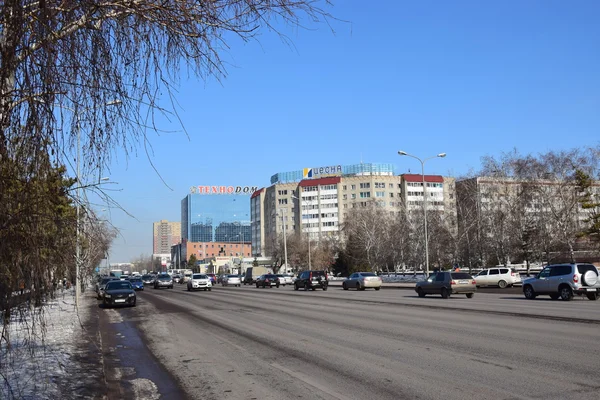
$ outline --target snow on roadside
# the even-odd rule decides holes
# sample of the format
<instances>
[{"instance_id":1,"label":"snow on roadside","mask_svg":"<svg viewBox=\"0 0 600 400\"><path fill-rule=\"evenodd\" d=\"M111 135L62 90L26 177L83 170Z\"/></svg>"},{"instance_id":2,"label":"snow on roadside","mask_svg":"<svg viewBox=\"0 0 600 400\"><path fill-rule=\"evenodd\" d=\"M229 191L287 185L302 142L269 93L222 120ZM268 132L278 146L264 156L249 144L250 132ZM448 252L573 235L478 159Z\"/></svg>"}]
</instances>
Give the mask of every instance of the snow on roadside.
<instances>
[{"instance_id":1,"label":"snow on roadside","mask_svg":"<svg viewBox=\"0 0 600 400\"><path fill-rule=\"evenodd\" d=\"M69 371L73 371L74 356L77 352L77 344L82 335L80 320L84 321L89 315L89 308L80 303L79 319L75 309L74 294L73 290L57 291L57 297L47 302L43 307L22 310L13 313L10 324L5 333L9 340L10 346L9 350L5 339L0 345L0 399L52 399L65 398L61 391L61 384L72 379Z\"/></svg>"}]
</instances>

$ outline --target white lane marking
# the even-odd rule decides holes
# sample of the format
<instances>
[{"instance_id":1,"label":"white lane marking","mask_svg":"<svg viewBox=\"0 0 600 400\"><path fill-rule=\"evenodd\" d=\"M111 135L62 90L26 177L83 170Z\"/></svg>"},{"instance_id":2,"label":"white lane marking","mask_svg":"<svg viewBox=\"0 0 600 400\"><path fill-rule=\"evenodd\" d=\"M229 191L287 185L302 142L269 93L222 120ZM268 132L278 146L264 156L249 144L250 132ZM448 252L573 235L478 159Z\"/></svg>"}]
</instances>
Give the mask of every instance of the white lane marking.
<instances>
[{"instance_id":1,"label":"white lane marking","mask_svg":"<svg viewBox=\"0 0 600 400\"><path fill-rule=\"evenodd\" d=\"M345 400L349 398L339 393L329 389L320 384L309 377L305 375L300 372L295 372L283 366L276 363L271 363L270 365L275 368L289 375L294 378L298 379L309 385L314 387L323 392L326 393L334 398L341 400Z\"/></svg>"}]
</instances>

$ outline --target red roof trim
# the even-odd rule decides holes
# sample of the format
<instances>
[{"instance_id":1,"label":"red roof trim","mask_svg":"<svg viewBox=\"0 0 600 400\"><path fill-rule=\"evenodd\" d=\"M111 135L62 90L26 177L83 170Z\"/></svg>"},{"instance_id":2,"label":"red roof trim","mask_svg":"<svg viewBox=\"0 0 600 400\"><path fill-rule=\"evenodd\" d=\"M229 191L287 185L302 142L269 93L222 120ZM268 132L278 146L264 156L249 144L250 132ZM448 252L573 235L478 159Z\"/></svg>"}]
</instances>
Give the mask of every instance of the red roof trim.
<instances>
[{"instance_id":1,"label":"red roof trim","mask_svg":"<svg viewBox=\"0 0 600 400\"><path fill-rule=\"evenodd\" d=\"M260 195L260 193L264 191L264 188L262 188L260 189L255 191L251 196L251 198L254 198Z\"/></svg>"},{"instance_id":2,"label":"red roof trim","mask_svg":"<svg viewBox=\"0 0 600 400\"><path fill-rule=\"evenodd\" d=\"M339 177L328 177L316 179L309 179L300 181L299 186L302 187L308 187L320 185L326 185L337 184L341 182L341 177L337 176Z\"/></svg>"},{"instance_id":3,"label":"red roof trim","mask_svg":"<svg viewBox=\"0 0 600 400\"><path fill-rule=\"evenodd\" d=\"M423 175L417 174L402 174L401 176L405 181L410 182L422 182L423 180ZM443 183L444 181L442 176L436 175L425 175L424 177L426 182L430 182Z\"/></svg>"}]
</instances>

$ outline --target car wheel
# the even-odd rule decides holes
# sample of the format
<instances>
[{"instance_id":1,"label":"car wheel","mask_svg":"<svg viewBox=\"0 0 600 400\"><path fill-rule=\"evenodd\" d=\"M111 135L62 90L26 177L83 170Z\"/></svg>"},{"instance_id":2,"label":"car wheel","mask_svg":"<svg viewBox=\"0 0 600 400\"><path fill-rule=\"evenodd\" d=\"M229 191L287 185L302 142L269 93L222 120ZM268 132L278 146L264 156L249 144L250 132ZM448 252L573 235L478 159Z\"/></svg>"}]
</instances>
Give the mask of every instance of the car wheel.
<instances>
[{"instance_id":1,"label":"car wheel","mask_svg":"<svg viewBox=\"0 0 600 400\"><path fill-rule=\"evenodd\" d=\"M598 297L598 293L587 293L587 295L586 295L588 299L593 301L598 300L599 296Z\"/></svg>"},{"instance_id":2,"label":"car wheel","mask_svg":"<svg viewBox=\"0 0 600 400\"><path fill-rule=\"evenodd\" d=\"M311 290L314 291L316 290L316 287L315 286L311 286Z\"/></svg>"},{"instance_id":3,"label":"car wheel","mask_svg":"<svg viewBox=\"0 0 600 400\"><path fill-rule=\"evenodd\" d=\"M378 287L374 288L376 291L378 291L382 288L381 287Z\"/></svg>"},{"instance_id":4,"label":"car wheel","mask_svg":"<svg viewBox=\"0 0 600 400\"><path fill-rule=\"evenodd\" d=\"M447 299L449 296L448 290L446 288L442 288L441 291L441 296L443 299Z\"/></svg>"},{"instance_id":5,"label":"car wheel","mask_svg":"<svg viewBox=\"0 0 600 400\"><path fill-rule=\"evenodd\" d=\"M360 284L358 282L356 285L356 289L357 291L361 290Z\"/></svg>"},{"instance_id":6,"label":"car wheel","mask_svg":"<svg viewBox=\"0 0 600 400\"><path fill-rule=\"evenodd\" d=\"M299 290L299 288L297 284L294 284L294 290L297 291Z\"/></svg>"},{"instance_id":7,"label":"car wheel","mask_svg":"<svg viewBox=\"0 0 600 400\"><path fill-rule=\"evenodd\" d=\"M304 286L304 290L306 291L310 290L309 289L308 283L305 283Z\"/></svg>"},{"instance_id":8,"label":"car wheel","mask_svg":"<svg viewBox=\"0 0 600 400\"><path fill-rule=\"evenodd\" d=\"M136 307L136 302L135 302L130 306L132 307Z\"/></svg>"},{"instance_id":9,"label":"car wheel","mask_svg":"<svg viewBox=\"0 0 600 400\"><path fill-rule=\"evenodd\" d=\"M559 289L560 296L562 301L568 301L572 300L573 296L573 294L572 290L569 286L565 285Z\"/></svg>"},{"instance_id":10,"label":"car wheel","mask_svg":"<svg viewBox=\"0 0 600 400\"><path fill-rule=\"evenodd\" d=\"M528 285L523 288L523 291L525 298L530 299L535 299L537 295L536 294L534 290L531 286Z\"/></svg>"},{"instance_id":11,"label":"car wheel","mask_svg":"<svg viewBox=\"0 0 600 400\"><path fill-rule=\"evenodd\" d=\"M348 288L344 282L342 286L343 288L343 290L348 290Z\"/></svg>"},{"instance_id":12,"label":"car wheel","mask_svg":"<svg viewBox=\"0 0 600 400\"><path fill-rule=\"evenodd\" d=\"M190 287L188 285L187 290L187 291L191 291Z\"/></svg>"},{"instance_id":13,"label":"car wheel","mask_svg":"<svg viewBox=\"0 0 600 400\"><path fill-rule=\"evenodd\" d=\"M323 284L323 289L325 292L328 288L328 285L326 284L324 286Z\"/></svg>"},{"instance_id":14,"label":"car wheel","mask_svg":"<svg viewBox=\"0 0 600 400\"><path fill-rule=\"evenodd\" d=\"M474 294L472 293L467 293L465 294L467 298L472 298Z\"/></svg>"},{"instance_id":15,"label":"car wheel","mask_svg":"<svg viewBox=\"0 0 600 400\"><path fill-rule=\"evenodd\" d=\"M256 284L256 288L259 288L260 287L259 284Z\"/></svg>"},{"instance_id":16,"label":"car wheel","mask_svg":"<svg viewBox=\"0 0 600 400\"><path fill-rule=\"evenodd\" d=\"M266 283L263 283L262 286L263 289L266 288ZM269 289L271 287L269 284Z\"/></svg>"},{"instance_id":17,"label":"car wheel","mask_svg":"<svg viewBox=\"0 0 600 400\"><path fill-rule=\"evenodd\" d=\"M422 288L418 288L417 291L418 296L422 298L426 295Z\"/></svg>"},{"instance_id":18,"label":"car wheel","mask_svg":"<svg viewBox=\"0 0 600 400\"><path fill-rule=\"evenodd\" d=\"M507 282L503 280L500 280L498 283L499 288L503 289L507 287Z\"/></svg>"},{"instance_id":19,"label":"car wheel","mask_svg":"<svg viewBox=\"0 0 600 400\"><path fill-rule=\"evenodd\" d=\"M560 296L558 295L560 294L550 294L550 298L553 300L558 300Z\"/></svg>"},{"instance_id":20,"label":"car wheel","mask_svg":"<svg viewBox=\"0 0 600 400\"><path fill-rule=\"evenodd\" d=\"M208 291L211 291L212 288L208 288Z\"/></svg>"},{"instance_id":21,"label":"car wheel","mask_svg":"<svg viewBox=\"0 0 600 400\"><path fill-rule=\"evenodd\" d=\"M208 288L204 288L204 291L208 290L206 289Z\"/></svg>"},{"instance_id":22,"label":"car wheel","mask_svg":"<svg viewBox=\"0 0 600 400\"><path fill-rule=\"evenodd\" d=\"M280 286L279 282L278 284L277 282L276 287L279 288Z\"/></svg>"}]
</instances>

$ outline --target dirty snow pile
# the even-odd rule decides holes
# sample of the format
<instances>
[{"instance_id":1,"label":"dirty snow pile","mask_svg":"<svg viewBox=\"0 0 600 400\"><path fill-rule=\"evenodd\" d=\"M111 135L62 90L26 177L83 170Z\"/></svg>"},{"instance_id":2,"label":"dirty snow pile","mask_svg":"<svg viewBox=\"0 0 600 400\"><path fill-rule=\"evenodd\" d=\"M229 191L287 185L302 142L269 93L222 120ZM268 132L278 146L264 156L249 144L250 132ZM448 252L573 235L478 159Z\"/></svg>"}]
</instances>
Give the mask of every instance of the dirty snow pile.
<instances>
[{"instance_id":1,"label":"dirty snow pile","mask_svg":"<svg viewBox=\"0 0 600 400\"><path fill-rule=\"evenodd\" d=\"M58 291L56 298L48 301L43 307L36 308L25 305L19 310L14 310L9 325L3 334L5 339L0 342L0 399L55 399L64 398L65 384L73 380L72 372L75 364L73 357L77 352L77 344L82 335L81 320L86 312L86 307L81 307L78 318L75 307L73 290Z\"/></svg>"}]
</instances>

